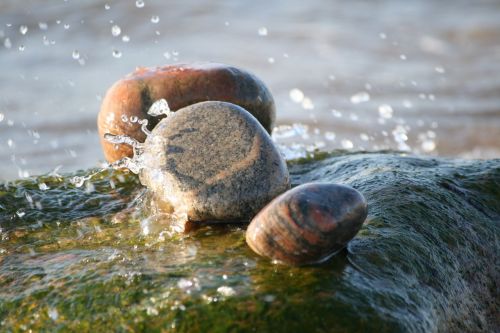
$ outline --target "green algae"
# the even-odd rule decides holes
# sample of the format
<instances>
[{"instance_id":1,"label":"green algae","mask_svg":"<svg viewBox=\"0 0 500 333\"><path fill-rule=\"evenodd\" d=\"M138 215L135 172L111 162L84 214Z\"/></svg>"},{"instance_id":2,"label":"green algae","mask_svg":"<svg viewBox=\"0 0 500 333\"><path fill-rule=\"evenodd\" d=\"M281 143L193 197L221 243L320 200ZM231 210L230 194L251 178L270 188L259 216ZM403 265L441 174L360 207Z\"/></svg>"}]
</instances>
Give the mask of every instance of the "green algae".
<instances>
[{"instance_id":1,"label":"green algae","mask_svg":"<svg viewBox=\"0 0 500 333\"><path fill-rule=\"evenodd\" d=\"M295 267L274 264L254 254L245 244L243 225L205 226L186 234L172 234L160 217L149 222L158 226L144 233L144 221L152 214L145 202L143 190L136 177L128 173L108 170L91 177L91 185L75 188L70 181L71 176L47 176L0 185L0 331L22 331L215 332L349 332L494 331L500 325L496 312L499 306L498 242L500 215L500 160L466 161L414 157L396 153L354 153L335 152L331 154L321 153L289 164L293 185L316 181L348 184L362 192L369 202L369 217L360 232L347 248L323 265ZM76 175L93 174L94 169Z\"/></svg>"}]
</instances>

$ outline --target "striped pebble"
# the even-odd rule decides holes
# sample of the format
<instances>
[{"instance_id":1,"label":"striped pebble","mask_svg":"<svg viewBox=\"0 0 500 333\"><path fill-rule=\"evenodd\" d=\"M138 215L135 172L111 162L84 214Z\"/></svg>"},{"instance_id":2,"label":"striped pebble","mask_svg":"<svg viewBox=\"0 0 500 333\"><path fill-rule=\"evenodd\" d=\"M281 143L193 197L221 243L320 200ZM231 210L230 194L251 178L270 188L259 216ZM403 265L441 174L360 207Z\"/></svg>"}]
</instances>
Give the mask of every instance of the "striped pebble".
<instances>
[{"instance_id":1,"label":"striped pebble","mask_svg":"<svg viewBox=\"0 0 500 333\"><path fill-rule=\"evenodd\" d=\"M299 186L282 194L269 203L251 222L246 233L246 240L248 244L256 253L277 261L296 265L318 263L326 260L345 247L350 240L357 234L367 216L367 202L361 193L350 187L342 185L323 183L312 183Z\"/></svg>"}]
</instances>

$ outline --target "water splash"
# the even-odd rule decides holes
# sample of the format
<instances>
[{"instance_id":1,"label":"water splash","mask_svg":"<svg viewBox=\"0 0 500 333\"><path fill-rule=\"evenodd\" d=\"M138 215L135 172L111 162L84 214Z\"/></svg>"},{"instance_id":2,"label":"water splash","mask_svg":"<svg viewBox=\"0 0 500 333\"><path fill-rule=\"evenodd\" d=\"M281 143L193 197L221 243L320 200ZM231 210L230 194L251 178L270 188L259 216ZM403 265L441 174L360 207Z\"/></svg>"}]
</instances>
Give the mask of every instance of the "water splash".
<instances>
[{"instance_id":1,"label":"water splash","mask_svg":"<svg viewBox=\"0 0 500 333\"><path fill-rule=\"evenodd\" d=\"M142 148L143 144L131 137L126 135L114 135L109 133L105 133L104 135L104 139L111 143L116 144L127 144L133 147L134 148Z\"/></svg>"},{"instance_id":2,"label":"water splash","mask_svg":"<svg viewBox=\"0 0 500 333\"><path fill-rule=\"evenodd\" d=\"M148 115L156 117L164 115L164 116L168 116L172 114L172 113L169 106L167 101L164 99L160 99L158 100L152 104L147 113Z\"/></svg>"},{"instance_id":3,"label":"water splash","mask_svg":"<svg viewBox=\"0 0 500 333\"><path fill-rule=\"evenodd\" d=\"M133 151L133 158L126 157L114 162L109 166L115 169L121 169L125 168L128 169L135 174L139 174L141 170L147 167L144 154L144 144L127 135L117 135L109 133L104 133L104 139L109 142L117 145L120 144L126 144L132 147ZM169 107L168 103L165 99L161 99L154 102L148 110L147 114L154 117L165 116L169 116L173 114ZM124 122L136 123L141 125L141 130L147 137L151 136L151 132L147 127L149 123L148 119L139 119L135 115L129 118L125 115L121 115L121 120ZM76 179L79 181L78 184L83 183L80 179Z\"/></svg>"},{"instance_id":4,"label":"water splash","mask_svg":"<svg viewBox=\"0 0 500 333\"><path fill-rule=\"evenodd\" d=\"M260 27L258 30L258 35L261 36L267 36L268 34L268 29L265 27Z\"/></svg>"},{"instance_id":5,"label":"water splash","mask_svg":"<svg viewBox=\"0 0 500 333\"><path fill-rule=\"evenodd\" d=\"M359 92L351 96L350 101L354 104L358 104L362 103L367 102L370 100L370 95L366 92L362 91L364 92Z\"/></svg>"}]
</instances>

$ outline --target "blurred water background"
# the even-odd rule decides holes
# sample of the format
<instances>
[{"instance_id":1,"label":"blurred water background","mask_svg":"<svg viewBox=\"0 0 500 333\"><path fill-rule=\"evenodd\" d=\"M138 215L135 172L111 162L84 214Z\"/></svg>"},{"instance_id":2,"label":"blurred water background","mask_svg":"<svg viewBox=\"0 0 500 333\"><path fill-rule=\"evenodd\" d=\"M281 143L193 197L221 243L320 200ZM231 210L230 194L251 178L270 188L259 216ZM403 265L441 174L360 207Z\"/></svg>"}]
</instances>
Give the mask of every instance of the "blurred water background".
<instances>
[{"instance_id":1,"label":"blurred water background","mask_svg":"<svg viewBox=\"0 0 500 333\"><path fill-rule=\"evenodd\" d=\"M277 106L277 127L274 136L279 143L286 144L289 158L299 151L342 149L365 150L396 149L422 154L476 158L500 157L500 1L367 0L363 1L190 1L130 0L126 1L74 0L1 0L0 8L0 179L22 178L58 169L64 172L96 166L103 160L96 129L96 117L106 89L114 82L139 66L155 66L180 62L215 61L242 67L262 78L273 92Z\"/></svg>"}]
</instances>

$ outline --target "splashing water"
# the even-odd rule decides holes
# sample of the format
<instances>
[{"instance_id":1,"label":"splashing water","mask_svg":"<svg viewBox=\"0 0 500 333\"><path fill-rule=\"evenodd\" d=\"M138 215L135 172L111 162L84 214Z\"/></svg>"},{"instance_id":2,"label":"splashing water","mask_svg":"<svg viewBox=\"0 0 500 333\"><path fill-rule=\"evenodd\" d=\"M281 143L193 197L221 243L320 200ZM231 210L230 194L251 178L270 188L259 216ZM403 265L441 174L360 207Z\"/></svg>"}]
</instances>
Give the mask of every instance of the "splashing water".
<instances>
[{"instance_id":1,"label":"splashing water","mask_svg":"<svg viewBox=\"0 0 500 333\"><path fill-rule=\"evenodd\" d=\"M153 103L149 109L147 113L148 113L148 115L156 117L164 115L167 116L171 115L172 113L169 106L167 101L164 99L160 99Z\"/></svg>"},{"instance_id":2,"label":"splashing water","mask_svg":"<svg viewBox=\"0 0 500 333\"><path fill-rule=\"evenodd\" d=\"M370 95L366 92L359 92L352 96L351 97L350 99L351 103L356 104L367 102L370 100Z\"/></svg>"},{"instance_id":3,"label":"splashing water","mask_svg":"<svg viewBox=\"0 0 500 333\"><path fill-rule=\"evenodd\" d=\"M127 144L133 148L133 158L126 157L117 161L112 163L110 166L115 169L120 169L124 168L128 169L135 174L139 174L146 165L143 154L144 150L144 144L127 135L116 135L109 133L105 133L103 138L107 141L114 144ZM173 114L169 107L168 103L165 99L161 99L154 102L148 110L147 114L154 117L165 116L169 116ZM147 127L149 123L147 119L138 119L135 115L129 118L123 114L121 118L123 122L137 123L141 125L141 130L148 138L151 134L151 132Z\"/></svg>"},{"instance_id":4,"label":"splashing water","mask_svg":"<svg viewBox=\"0 0 500 333\"><path fill-rule=\"evenodd\" d=\"M117 144L121 144L124 143L129 145L135 148L137 147L141 147L143 145L133 138L126 135L114 135L109 133L105 133L104 136L105 140L106 140L111 143Z\"/></svg>"}]
</instances>

